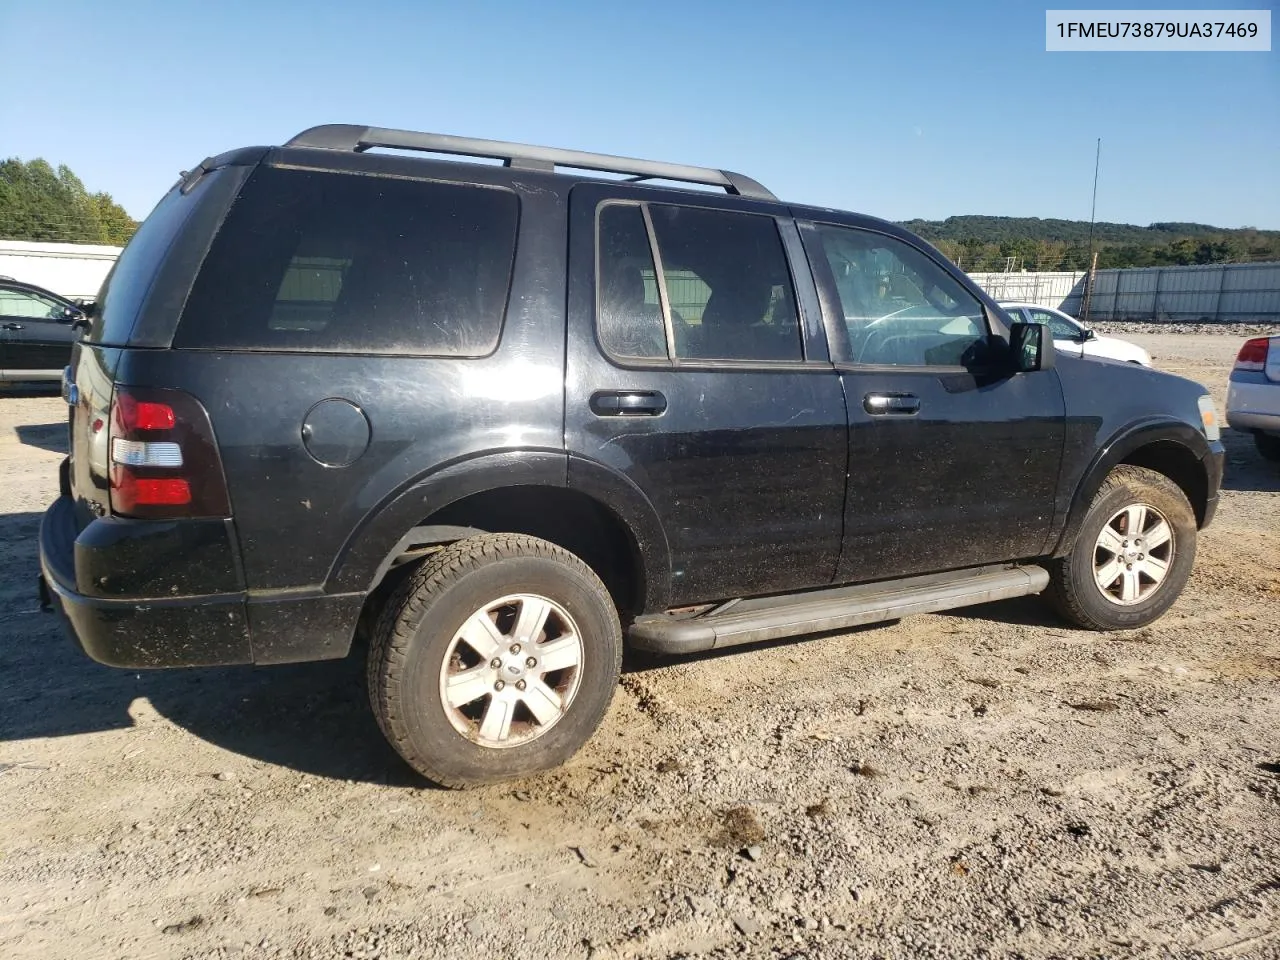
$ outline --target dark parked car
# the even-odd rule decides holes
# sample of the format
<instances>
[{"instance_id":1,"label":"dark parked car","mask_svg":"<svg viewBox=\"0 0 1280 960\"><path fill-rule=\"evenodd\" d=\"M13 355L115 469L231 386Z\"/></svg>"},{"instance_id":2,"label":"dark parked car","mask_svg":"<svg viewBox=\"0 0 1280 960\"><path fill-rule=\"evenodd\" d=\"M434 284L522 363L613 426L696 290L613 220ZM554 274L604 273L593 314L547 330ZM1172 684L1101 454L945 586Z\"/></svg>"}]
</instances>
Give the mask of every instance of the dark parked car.
<instances>
[{"instance_id":1,"label":"dark parked car","mask_svg":"<svg viewBox=\"0 0 1280 960\"><path fill-rule=\"evenodd\" d=\"M1016 323L930 245L890 223L855 214L783 204L755 180L722 170L357 126L321 126L279 147L242 148L204 161L172 187L128 245L99 296L99 311L66 376L71 452L41 530L42 584L88 655L127 668L290 662L342 657L365 635L370 702L387 737L415 769L443 784L461 785L532 773L563 762L587 740L604 714L618 679L623 644L677 655L1045 591L1071 623L1101 631L1143 626L1163 614L1190 574L1198 530L1214 516L1224 455L1211 403L1201 385L1148 369L1056 356L1048 327ZM504 166L372 152L376 147L502 159Z\"/></svg>"},{"instance_id":2,"label":"dark parked car","mask_svg":"<svg viewBox=\"0 0 1280 960\"><path fill-rule=\"evenodd\" d=\"M40 287L7 278L0 278L0 383L14 382L59 380L71 357L72 344L80 337L80 325L85 319L85 311L79 304Z\"/></svg>"}]
</instances>

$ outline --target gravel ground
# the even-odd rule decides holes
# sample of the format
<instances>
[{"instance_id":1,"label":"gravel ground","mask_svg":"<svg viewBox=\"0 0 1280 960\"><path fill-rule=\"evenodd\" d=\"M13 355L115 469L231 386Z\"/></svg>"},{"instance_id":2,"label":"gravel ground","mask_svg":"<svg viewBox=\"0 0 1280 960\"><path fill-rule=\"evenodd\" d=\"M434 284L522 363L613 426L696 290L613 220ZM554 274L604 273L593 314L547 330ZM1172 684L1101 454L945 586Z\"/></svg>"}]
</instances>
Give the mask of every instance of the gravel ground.
<instances>
[{"instance_id":1,"label":"gravel ground","mask_svg":"<svg viewBox=\"0 0 1280 960\"><path fill-rule=\"evenodd\" d=\"M57 397L6 393L0 407L0 957L22 958L501 957L1239 957L1280 957L1280 629L1280 469L1259 459L1247 438L1228 433L1228 480L1217 522L1204 534L1193 580L1180 602L1158 624L1135 633L1093 634L1069 630L1031 598L802 641L669 662L632 658L602 730L569 767L533 781L452 794L418 781L383 742L366 708L358 659L294 667L134 673L100 667L79 654L37 607L33 588L38 514L55 493L65 408ZM1213 331L1134 335L1164 368L1208 383L1220 403L1240 336Z\"/></svg>"}]
</instances>

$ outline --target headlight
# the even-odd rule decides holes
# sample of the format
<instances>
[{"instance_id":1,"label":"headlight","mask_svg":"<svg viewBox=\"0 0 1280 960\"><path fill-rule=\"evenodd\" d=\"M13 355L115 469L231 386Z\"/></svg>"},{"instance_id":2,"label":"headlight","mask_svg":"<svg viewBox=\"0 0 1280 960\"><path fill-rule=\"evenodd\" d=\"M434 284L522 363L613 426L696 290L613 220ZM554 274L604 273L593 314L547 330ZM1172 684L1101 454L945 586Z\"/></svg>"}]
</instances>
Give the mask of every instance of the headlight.
<instances>
[{"instance_id":1,"label":"headlight","mask_svg":"<svg viewBox=\"0 0 1280 960\"><path fill-rule=\"evenodd\" d=\"M1220 439L1220 427L1214 403L1210 396L1205 395L1198 398L1198 404L1204 432L1207 439L1211 441L1216 441Z\"/></svg>"}]
</instances>

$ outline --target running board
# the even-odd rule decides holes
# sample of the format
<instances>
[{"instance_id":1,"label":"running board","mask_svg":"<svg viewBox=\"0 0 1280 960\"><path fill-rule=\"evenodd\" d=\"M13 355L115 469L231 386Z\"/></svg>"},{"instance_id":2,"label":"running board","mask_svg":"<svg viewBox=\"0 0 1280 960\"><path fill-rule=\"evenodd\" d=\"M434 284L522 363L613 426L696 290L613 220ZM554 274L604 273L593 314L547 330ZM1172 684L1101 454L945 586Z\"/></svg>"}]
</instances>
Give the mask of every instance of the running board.
<instances>
[{"instance_id":1,"label":"running board","mask_svg":"<svg viewBox=\"0 0 1280 960\"><path fill-rule=\"evenodd\" d=\"M638 649L663 654L690 653L799 635L841 629L917 614L962 607L1042 592L1048 584L1049 573L1039 566L986 567L786 595L748 599L715 608L708 614L680 619L667 614L638 618L628 630L629 641Z\"/></svg>"}]
</instances>

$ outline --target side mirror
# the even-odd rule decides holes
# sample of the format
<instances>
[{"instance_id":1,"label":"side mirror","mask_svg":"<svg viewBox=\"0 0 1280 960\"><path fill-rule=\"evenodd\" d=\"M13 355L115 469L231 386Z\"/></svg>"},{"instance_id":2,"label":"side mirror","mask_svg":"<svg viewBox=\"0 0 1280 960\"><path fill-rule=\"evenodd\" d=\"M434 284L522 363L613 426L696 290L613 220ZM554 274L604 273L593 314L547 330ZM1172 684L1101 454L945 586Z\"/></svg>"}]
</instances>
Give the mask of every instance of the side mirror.
<instances>
[{"instance_id":1,"label":"side mirror","mask_svg":"<svg viewBox=\"0 0 1280 960\"><path fill-rule=\"evenodd\" d=\"M1084 334L1084 340L1089 341L1097 339L1097 335L1096 331L1091 328L1086 328Z\"/></svg>"},{"instance_id":2,"label":"side mirror","mask_svg":"<svg viewBox=\"0 0 1280 960\"><path fill-rule=\"evenodd\" d=\"M85 315L83 311L74 307L64 307L62 313L60 320L71 322L82 320Z\"/></svg>"},{"instance_id":3,"label":"side mirror","mask_svg":"<svg viewBox=\"0 0 1280 960\"><path fill-rule=\"evenodd\" d=\"M71 324L71 330L90 330L92 310L86 307L79 308L68 308L66 312L66 318Z\"/></svg>"},{"instance_id":4,"label":"side mirror","mask_svg":"<svg viewBox=\"0 0 1280 960\"><path fill-rule=\"evenodd\" d=\"M1056 364L1056 355L1051 330L1047 325L1036 323L1016 323L1012 326L1010 340L1011 354L1015 371L1020 372L1030 372L1053 369Z\"/></svg>"}]
</instances>

